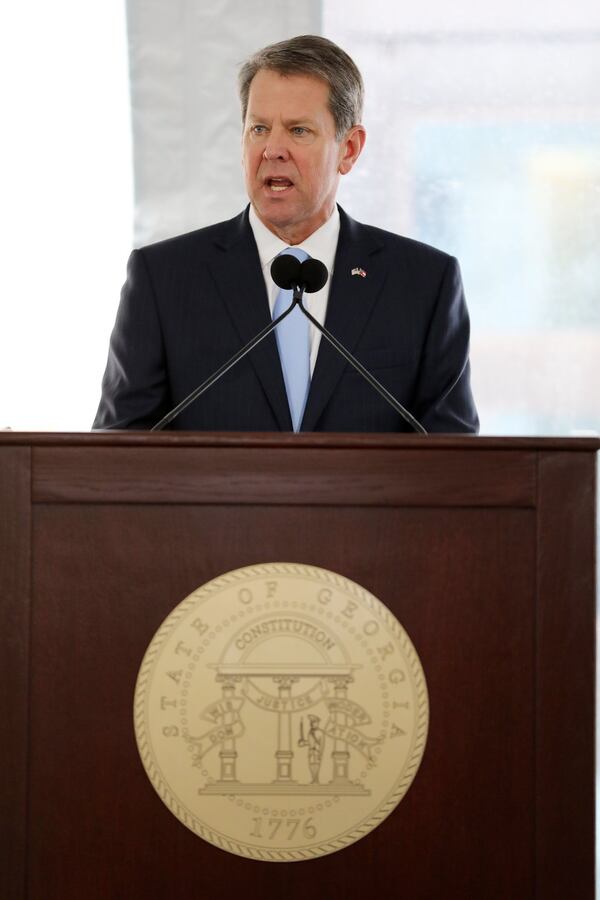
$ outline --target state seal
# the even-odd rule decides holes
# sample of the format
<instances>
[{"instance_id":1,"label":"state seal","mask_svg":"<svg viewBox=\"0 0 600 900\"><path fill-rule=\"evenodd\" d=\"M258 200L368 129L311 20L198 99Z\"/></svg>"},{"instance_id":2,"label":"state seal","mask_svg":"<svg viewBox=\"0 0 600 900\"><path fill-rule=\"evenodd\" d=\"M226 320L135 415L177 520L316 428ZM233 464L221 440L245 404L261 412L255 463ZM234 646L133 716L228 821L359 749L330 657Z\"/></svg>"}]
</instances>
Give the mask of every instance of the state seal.
<instances>
[{"instance_id":1,"label":"state seal","mask_svg":"<svg viewBox=\"0 0 600 900\"><path fill-rule=\"evenodd\" d=\"M364 837L395 809L412 783L424 753L429 713L426 681L417 653L401 624L382 602L351 580L330 571L302 564L268 563L231 571L200 587L180 603L163 622L146 651L137 680L134 703L134 725L139 752L148 777L164 803L179 820L201 838L228 852L263 861L300 861L335 852Z\"/></svg>"}]
</instances>

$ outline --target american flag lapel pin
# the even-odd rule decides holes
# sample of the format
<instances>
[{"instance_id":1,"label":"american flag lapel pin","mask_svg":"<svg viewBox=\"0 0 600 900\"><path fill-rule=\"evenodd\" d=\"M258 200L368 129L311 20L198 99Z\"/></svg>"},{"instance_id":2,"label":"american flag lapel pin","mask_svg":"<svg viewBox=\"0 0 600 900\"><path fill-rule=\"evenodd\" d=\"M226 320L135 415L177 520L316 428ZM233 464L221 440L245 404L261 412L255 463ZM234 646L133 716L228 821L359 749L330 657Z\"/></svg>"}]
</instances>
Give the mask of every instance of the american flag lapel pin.
<instances>
[{"instance_id":1,"label":"american flag lapel pin","mask_svg":"<svg viewBox=\"0 0 600 900\"><path fill-rule=\"evenodd\" d=\"M354 276L356 275L365 278L367 275L366 271L361 267L356 267L351 270L351 275Z\"/></svg>"}]
</instances>

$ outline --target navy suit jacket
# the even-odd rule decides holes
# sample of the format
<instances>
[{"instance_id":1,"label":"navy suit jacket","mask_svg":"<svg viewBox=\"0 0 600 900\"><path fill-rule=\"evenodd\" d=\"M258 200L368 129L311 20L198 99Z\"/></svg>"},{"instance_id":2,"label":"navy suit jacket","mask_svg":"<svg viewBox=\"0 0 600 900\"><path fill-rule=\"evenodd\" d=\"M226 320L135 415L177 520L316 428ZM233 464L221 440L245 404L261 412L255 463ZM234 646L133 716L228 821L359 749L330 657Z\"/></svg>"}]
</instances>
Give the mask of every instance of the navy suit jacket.
<instances>
[{"instance_id":1,"label":"navy suit jacket","mask_svg":"<svg viewBox=\"0 0 600 900\"><path fill-rule=\"evenodd\" d=\"M271 319L258 253L246 211L234 219L142 248L132 253L111 342L95 428L149 428L263 328ZM477 432L478 419L470 388L468 352L469 323L457 260L424 244L355 222L340 209L340 231L325 325L430 432ZM292 427L276 342L273 333L173 422L170 428L190 430L285 431ZM305 431L372 432L411 431L402 419L322 337L301 429ZM366 272L366 278L351 273L358 266Z\"/></svg>"}]
</instances>

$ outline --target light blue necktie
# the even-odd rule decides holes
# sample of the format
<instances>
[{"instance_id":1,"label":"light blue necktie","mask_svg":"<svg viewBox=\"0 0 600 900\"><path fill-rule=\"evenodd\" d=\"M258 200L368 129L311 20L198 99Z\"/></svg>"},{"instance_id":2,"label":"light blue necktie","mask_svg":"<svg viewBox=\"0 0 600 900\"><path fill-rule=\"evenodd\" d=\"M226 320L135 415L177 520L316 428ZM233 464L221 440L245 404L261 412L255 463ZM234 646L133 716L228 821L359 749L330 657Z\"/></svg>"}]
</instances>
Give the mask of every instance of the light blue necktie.
<instances>
[{"instance_id":1,"label":"light blue necktie","mask_svg":"<svg viewBox=\"0 0 600 900\"><path fill-rule=\"evenodd\" d=\"M309 321L296 305L293 310L276 328L276 336L294 432L299 431L310 385L310 360ZM276 299L273 314L274 320L289 307L293 297L293 291L280 289ZM309 258L309 254L298 248L293 247L284 249L279 255L289 254L294 256L301 262Z\"/></svg>"}]
</instances>

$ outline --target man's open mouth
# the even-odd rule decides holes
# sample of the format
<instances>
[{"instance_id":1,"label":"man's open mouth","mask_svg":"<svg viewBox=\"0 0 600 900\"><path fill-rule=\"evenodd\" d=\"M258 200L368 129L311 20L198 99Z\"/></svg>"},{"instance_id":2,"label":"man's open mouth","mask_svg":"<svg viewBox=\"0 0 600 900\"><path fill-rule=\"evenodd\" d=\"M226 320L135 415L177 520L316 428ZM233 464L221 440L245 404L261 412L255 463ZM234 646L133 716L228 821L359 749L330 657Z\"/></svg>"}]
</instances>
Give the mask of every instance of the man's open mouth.
<instances>
[{"instance_id":1,"label":"man's open mouth","mask_svg":"<svg viewBox=\"0 0 600 900\"><path fill-rule=\"evenodd\" d=\"M275 192L281 192L292 186L293 184L290 179L283 177L270 177L265 180L266 186L271 190Z\"/></svg>"}]
</instances>

